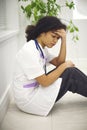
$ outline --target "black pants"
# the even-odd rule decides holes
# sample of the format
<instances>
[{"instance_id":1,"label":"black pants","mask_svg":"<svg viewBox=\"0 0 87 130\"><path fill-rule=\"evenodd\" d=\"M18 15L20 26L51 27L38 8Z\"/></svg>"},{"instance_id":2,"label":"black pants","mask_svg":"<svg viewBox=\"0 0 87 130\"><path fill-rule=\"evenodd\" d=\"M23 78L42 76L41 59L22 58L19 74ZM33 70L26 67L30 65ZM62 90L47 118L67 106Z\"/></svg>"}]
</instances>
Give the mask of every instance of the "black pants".
<instances>
[{"instance_id":1,"label":"black pants","mask_svg":"<svg viewBox=\"0 0 87 130\"><path fill-rule=\"evenodd\" d=\"M71 92L79 94L83 96L87 97L87 76L82 72L78 69L74 67L70 67L72 68L67 68L62 74L60 77L62 78L62 82L59 93L56 100L57 102L61 97L65 96L64 95L67 91L71 91Z\"/></svg>"}]
</instances>

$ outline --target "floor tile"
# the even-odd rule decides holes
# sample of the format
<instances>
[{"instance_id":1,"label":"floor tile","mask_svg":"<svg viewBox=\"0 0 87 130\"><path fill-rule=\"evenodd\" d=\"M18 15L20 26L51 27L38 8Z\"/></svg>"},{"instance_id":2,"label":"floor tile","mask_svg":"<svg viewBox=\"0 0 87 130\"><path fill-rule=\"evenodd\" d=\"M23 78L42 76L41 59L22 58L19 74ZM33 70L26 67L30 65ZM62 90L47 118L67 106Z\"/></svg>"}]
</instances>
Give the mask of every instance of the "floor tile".
<instances>
[{"instance_id":1,"label":"floor tile","mask_svg":"<svg viewBox=\"0 0 87 130\"><path fill-rule=\"evenodd\" d=\"M44 117L32 115L25 113L19 110L15 105L16 104L11 104L5 117L3 122L1 126L1 129L0 130L51 130L51 115L47 116L49 117Z\"/></svg>"},{"instance_id":2,"label":"floor tile","mask_svg":"<svg viewBox=\"0 0 87 130\"><path fill-rule=\"evenodd\" d=\"M57 129L62 130L87 130L87 98L81 96L76 94L68 93L57 103L56 103L52 111L52 130L59 130Z\"/></svg>"}]
</instances>

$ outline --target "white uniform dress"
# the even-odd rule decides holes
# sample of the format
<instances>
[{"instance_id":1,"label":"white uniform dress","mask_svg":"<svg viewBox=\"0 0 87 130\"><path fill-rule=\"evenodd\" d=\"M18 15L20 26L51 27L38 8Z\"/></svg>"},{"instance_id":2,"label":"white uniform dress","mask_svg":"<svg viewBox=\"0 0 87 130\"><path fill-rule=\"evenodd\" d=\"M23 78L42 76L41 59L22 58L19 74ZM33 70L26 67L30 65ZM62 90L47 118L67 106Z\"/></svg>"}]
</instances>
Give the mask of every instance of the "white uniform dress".
<instances>
[{"instance_id":1,"label":"white uniform dress","mask_svg":"<svg viewBox=\"0 0 87 130\"><path fill-rule=\"evenodd\" d=\"M39 85L35 79L35 78L44 74L45 72L44 68L45 64L45 62L49 62L53 57L48 54L45 51L40 45L40 47L44 54L45 58L42 58L40 50L37 49L34 40L30 40L32 41L27 42L17 54L16 57L17 66L16 70L14 74L13 84L13 88L15 101L19 109L20 109L25 112L29 113L43 116L47 116L54 105L56 99L59 91L62 80L61 78L58 78L54 83L47 87L46 87Z\"/></svg>"}]
</instances>

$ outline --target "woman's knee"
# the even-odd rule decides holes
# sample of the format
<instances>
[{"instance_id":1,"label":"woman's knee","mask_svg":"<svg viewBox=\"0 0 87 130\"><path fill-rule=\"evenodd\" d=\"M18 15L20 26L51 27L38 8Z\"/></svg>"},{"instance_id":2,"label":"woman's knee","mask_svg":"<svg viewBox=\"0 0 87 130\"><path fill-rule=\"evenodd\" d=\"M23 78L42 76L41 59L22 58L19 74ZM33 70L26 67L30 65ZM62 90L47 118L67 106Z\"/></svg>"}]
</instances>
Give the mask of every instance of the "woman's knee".
<instances>
[{"instance_id":1,"label":"woman's knee","mask_svg":"<svg viewBox=\"0 0 87 130\"><path fill-rule=\"evenodd\" d=\"M76 69L73 67L68 67L70 68L66 68L64 72L66 73L70 73L74 71Z\"/></svg>"},{"instance_id":2,"label":"woman's knee","mask_svg":"<svg viewBox=\"0 0 87 130\"><path fill-rule=\"evenodd\" d=\"M60 76L69 78L72 77L74 74L75 76L76 71L74 67L68 67L70 68L66 68L62 75Z\"/></svg>"},{"instance_id":3,"label":"woman's knee","mask_svg":"<svg viewBox=\"0 0 87 130\"><path fill-rule=\"evenodd\" d=\"M68 68L65 69L69 71L75 70L75 67L70 67Z\"/></svg>"},{"instance_id":4,"label":"woman's knee","mask_svg":"<svg viewBox=\"0 0 87 130\"><path fill-rule=\"evenodd\" d=\"M76 71L77 71L75 67L70 67L65 70L65 71L69 73L76 73Z\"/></svg>"}]
</instances>

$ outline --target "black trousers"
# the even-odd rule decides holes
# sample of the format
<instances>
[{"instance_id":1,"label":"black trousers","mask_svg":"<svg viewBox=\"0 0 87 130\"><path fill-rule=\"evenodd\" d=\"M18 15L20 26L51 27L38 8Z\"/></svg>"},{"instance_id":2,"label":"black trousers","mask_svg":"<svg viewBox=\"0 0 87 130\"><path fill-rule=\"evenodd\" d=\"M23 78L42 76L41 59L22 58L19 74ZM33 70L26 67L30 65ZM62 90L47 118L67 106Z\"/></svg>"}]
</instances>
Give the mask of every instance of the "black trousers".
<instances>
[{"instance_id":1,"label":"black trousers","mask_svg":"<svg viewBox=\"0 0 87 130\"><path fill-rule=\"evenodd\" d=\"M68 68L64 71L60 77L62 78L62 83L60 88L59 93L57 97L56 102L62 97L63 97L66 92L69 91L73 93L76 93L81 95L87 97L87 76L82 72L78 69L74 67L69 67L71 68Z\"/></svg>"}]
</instances>

